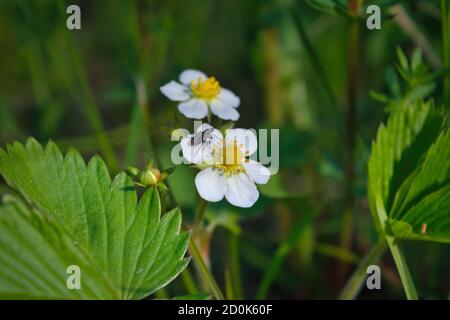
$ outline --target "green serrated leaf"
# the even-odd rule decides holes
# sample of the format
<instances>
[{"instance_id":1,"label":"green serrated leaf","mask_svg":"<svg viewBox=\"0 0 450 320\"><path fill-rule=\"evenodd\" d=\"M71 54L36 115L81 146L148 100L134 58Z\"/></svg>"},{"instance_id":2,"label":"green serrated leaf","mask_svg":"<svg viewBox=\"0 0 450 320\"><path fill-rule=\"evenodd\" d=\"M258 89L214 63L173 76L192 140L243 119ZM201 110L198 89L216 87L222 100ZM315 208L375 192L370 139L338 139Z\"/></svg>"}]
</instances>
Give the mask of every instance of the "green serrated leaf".
<instances>
[{"instance_id":1,"label":"green serrated leaf","mask_svg":"<svg viewBox=\"0 0 450 320\"><path fill-rule=\"evenodd\" d=\"M450 242L450 197L449 193L450 179L450 135L448 131L441 132L442 128L443 118L433 104L420 102L406 107L398 108L391 114L386 127L380 127L369 161L369 182L368 186L370 203L375 223L379 231L384 233L382 226L384 222L379 215L379 211L375 200L379 199L389 218L389 229L394 237L399 238L446 242Z\"/></svg>"},{"instance_id":2,"label":"green serrated leaf","mask_svg":"<svg viewBox=\"0 0 450 320\"><path fill-rule=\"evenodd\" d=\"M189 261L183 257L187 248L189 233L180 233L181 214L178 210L165 214L160 221L161 209L159 195L156 188L149 188L138 201L133 181L123 172L116 176L112 182L105 164L101 158L95 157L90 160L87 166L77 151L71 149L64 157L54 143L50 142L45 149L34 139L29 139L25 146L17 142L7 146L7 152L0 151L0 171L7 183L20 192L29 204L35 205L44 216L56 220L73 240L73 244L78 250L91 258L90 267L98 270L111 285L114 295L98 297L107 299L112 298L131 299L142 298L167 284L181 272ZM7 272L9 268L0 266L0 272ZM8 291L8 287L0 287L0 292ZM45 292L41 292L42 297L46 297Z\"/></svg>"},{"instance_id":3,"label":"green serrated leaf","mask_svg":"<svg viewBox=\"0 0 450 320\"><path fill-rule=\"evenodd\" d=\"M369 169L369 181L368 185L369 197L372 213L376 213L375 198L375 194L380 194L387 212L389 213L395 194L401 185L405 180L414 170L418 164L419 160L432 144L438 135L442 124L442 119L432 103L424 103L420 102L409 106L406 108L400 108L392 112L386 127L383 124L378 131L376 142L373 143L371 156L368 163ZM379 229L378 219L374 220Z\"/></svg>"},{"instance_id":4,"label":"green serrated leaf","mask_svg":"<svg viewBox=\"0 0 450 320\"><path fill-rule=\"evenodd\" d=\"M421 201L424 197L437 191L450 184L450 134L448 131L441 134L429 150L422 164L417 169L410 183L402 185L401 189L398 193L405 193L404 197L400 200L396 200L395 204L391 211L392 211L391 216L398 219L403 217L411 207Z\"/></svg>"},{"instance_id":5,"label":"green serrated leaf","mask_svg":"<svg viewBox=\"0 0 450 320\"><path fill-rule=\"evenodd\" d=\"M38 211L29 209L21 200L6 196L0 205L0 299L113 299L118 298L118 293L101 271L96 268L92 259L76 246L72 237L61 227L57 221L50 219ZM65 273L70 265L77 265L81 271L81 290L69 290L66 284L69 274Z\"/></svg>"}]
</instances>

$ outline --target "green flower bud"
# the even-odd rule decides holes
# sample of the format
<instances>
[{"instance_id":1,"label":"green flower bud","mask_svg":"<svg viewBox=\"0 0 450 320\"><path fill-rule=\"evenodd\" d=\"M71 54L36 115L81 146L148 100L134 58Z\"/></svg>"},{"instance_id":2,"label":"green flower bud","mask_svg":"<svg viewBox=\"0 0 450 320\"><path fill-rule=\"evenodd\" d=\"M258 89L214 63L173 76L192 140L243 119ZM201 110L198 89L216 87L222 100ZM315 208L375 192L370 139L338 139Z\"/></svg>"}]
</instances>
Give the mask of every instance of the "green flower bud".
<instances>
[{"instance_id":1,"label":"green flower bud","mask_svg":"<svg viewBox=\"0 0 450 320\"><path fill-rule=\"evenodd\" d=\"M140 172L140 170L134 167L128 167L126 171L127 174L134 177L137 177Z\"/></svg>"},{"instance_id":2,"label":"green flower bud","mask_svg":"<svg viewBox=\"0 0 450 320\"><path fill-rule=\"evenodd\" d=\"M155 185L159 183L161 179L161 173L158 169L154 168L149 168L144 171L141 171L138 175L139 182L144 185L147 186Z\"/></svg>"}]
</instances>

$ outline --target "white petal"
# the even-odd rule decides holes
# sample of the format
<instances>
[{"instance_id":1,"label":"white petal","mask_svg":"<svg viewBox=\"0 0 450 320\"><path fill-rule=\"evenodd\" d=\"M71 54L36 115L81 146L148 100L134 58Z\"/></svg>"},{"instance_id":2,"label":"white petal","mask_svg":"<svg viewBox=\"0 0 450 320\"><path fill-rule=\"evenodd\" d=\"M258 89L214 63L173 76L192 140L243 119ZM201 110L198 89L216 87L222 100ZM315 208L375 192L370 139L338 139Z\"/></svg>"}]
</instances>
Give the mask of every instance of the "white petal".
<instances>
[{"instance_id":1,"label":"white petal","mask_svg":"<svg viewBox=\"0 0 450 320\"><path fill-rule=\"evenodd\" d=\"M201 197L206 200L212 202L216 202L222 200L224 196L227 187L226 180L224 175L221 171L212 168L208 168L201 171L196 175L195 182L196 187Z\"/></svg>"},{"instance_id":2,"label":"white petal","mask_svg":"<svg viewBox=\"0 0 450 320\"><path fill-rule=\"evenodd\" d=\"M260 184L265 184L267 183L269 179L271 174L268 168L257 162L250 159L248 163L244 163L243 165L246 171L246 173L255 183Z\"/></svg>"},{"instance_id":3,"label":"white petal","mask_svg":"<svg viewBox=\"0 0 450 320\"><path fill-rule=\"evenodd\" d=\"M227 144L231 143L235 140L241 151L247 156L251 155L257 150L258 144L256 136L254 131L250 130L237 128L238 129L231 129L227 131L225 139Z\"/></svg>"},{"instance_id":4,"label":"white petal","mask_svg":"<svg viewBox=\"0 0 450 320\"><path fill-rule=\"evenodd\" d=\"M213 144L205 144L191 145L191 139L194 135L189 135L181 140L181 147L183 156L189 163L200 164L210 162L214 160L213 151Z\"/></svg>"},{"instance_id":5,"label":"white petal","mask_svg":"<svg viewBox=\"0 0 450 320\"><path fill-rule=\"evenodd\" d=\"M234 121L238 120L239 116L239 113L229 104L225 103L220 100L216 99L210 103L212 113L218 117L224 120L230 120Z\"/></svg>"},{"instance_id":6,"label":"white petal","mask_svg":"<svg viewBox=\"0 0 450 320\"><path fill-rule=\"evenodd\" d=\"M205 162L203 161L204 157L204 150L203 150L201 145L193 146L191 144L191 138L194 136L191 134L181 140L181 143L180 141L183 157L190 163L199 164Z\"/></svg>"},{"instance_id":7,"label":"white petal","mask_svg":"<svg viewBox=\"0 0 450 320\"><path fill-rule=\"evenodd\" d=\"M254 183L247 175L243 173L236 174L238 175L233 175L227 179L227 189L225 195L227 201L236 206L241 207L247 208L252 206L257 201L259 197L259 193Z\"/></svg>"},{"instance_id":8,"label":"white petal","mask_svg":"<svg viewBox=\"0 0 450 320\"><path fill-rule=\"evenodd\" d=\"M208 110L208 108L206 102L202 100L193 98L189 100L184 102L181 102L178 106L179 111L188 118L197 119L201 119L207 116Z\"/></svg>"},{"instance_id":9,"label":"white petal","mask_svg":"<svg viewBox=\"0 0 450 320\"><path fill-rule=\"evenodd\" d=\"M239 106L240 104L240 98L237 96L231 91L227 89L223 88L221 88L221 90L218 96L218 99L223 102L230 105L235 108Z\"/></svg>"},{"instance_id":10,"label":"white petal","mask_svg":"<svg viewBox=\"0 0 450 320\"><path fill-rule=\"evenodd\" d=\"M200 71L192 69L187 69L181 73L179 78L180 82L184 84L185 85L190 85L192 81L192 80L197 81L198 81L199 77L202 80L206 80L207 78L206 74Z\"/></svg>"},{"instance_id":11,"label":"white petal","mask_svg":"<svg viewBox=\"0 0 450 320\"><path fill-rule=\"evenodd\" d=\"M172 81L161 87L160 88L161 92L168 98L173 101L184 101L190 98L189 92L187 88L184 86L174 81Z\"/></svg>"}]
</instances>

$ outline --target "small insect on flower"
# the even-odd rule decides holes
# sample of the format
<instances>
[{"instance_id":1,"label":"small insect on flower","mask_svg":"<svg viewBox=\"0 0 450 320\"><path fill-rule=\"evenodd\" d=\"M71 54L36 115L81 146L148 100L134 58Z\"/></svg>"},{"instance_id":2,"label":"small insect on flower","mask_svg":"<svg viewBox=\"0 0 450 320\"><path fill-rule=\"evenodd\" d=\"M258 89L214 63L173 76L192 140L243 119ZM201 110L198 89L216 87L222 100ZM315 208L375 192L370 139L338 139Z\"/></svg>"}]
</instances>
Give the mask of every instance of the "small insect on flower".
<instances>
[{"instance_id":1,"label":"small insect on flower","mask_svg":"<svg viewBox=\"0 0 450 320\"><path fill-rule=\"evenodd\" d=\"M233 92L220 86L220 83L213 77L207 77L203 72L195 70L189 69L181 73L179 79L180 83L175 81L171 81L160 88L161 92L170 100L179 102L178 107L179 111L188 118L197 119L202 119L206 117L211 113L224 120L230 120L235 121L239 119L239 114L236 109L240 104L240 98L236 96Z\"/></svg>"},{"instance_id":2,"label":"small insect on flower","mask_svg":"<svg viewBox=\"0 0 450 320\"><path fill-rule=\"evenodd\" d=\"M232 204L239 207L251 207L259 199L259 193L255 184L263 184L267 183L270 177L270 171L265 167L259 163L248 158L257 151L257 141L256 136L253 131L244 129L234 129L228 130L225 137L220 131L212 127L208 124L204 124L198 128L196 133L189 135L181 140L181 145L183 156L188 162L196 165L201 171L196 175L195 182L196 187L201 197L206 200L212 202L217 202L225 198ZM213 138L197 145L193 144L196 135L205 133L204 132L209 129L209 136Z\"/></svg>"},{"instance_id":3,"label":"small insect on flower","mask_svg":"<svg viewBox=\"0 0 450 320\"><path fill-rule=\"evenodd\" d=\"M205 162L212 161L212 146L223 138L222 133L218 130L210 126L209 124L204 123L198 127L195 133L187 136L181 140L181 144L184 157L188 163L201 163Z\"/></svg>"},{"instance_id":4,"label":"small insect on flower","mask_svg":"<svg viewBox=\"0 0 450 320\"><path fill-rule=\"evenodd\" d=\"M200 144L206 143L210 143L213 137L214 128L207 128L197 133L191 137L191 146L197 146Z\"/></svg>"}]
</instances>

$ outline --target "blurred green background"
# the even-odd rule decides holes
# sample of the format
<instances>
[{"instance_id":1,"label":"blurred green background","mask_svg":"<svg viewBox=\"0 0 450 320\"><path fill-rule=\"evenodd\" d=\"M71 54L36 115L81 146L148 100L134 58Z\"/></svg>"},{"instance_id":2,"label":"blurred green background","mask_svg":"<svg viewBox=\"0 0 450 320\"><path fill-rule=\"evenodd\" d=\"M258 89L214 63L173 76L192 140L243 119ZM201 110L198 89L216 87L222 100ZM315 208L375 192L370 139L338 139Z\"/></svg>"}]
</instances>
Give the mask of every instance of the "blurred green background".
<instances>
[{"instance_id":1,"label":"blurred green background","mask_svg":"<svg viewBox=\"0 0 450 320\"><path fill-rule=\"evenodd\" d=\"M160 86L177 77L183 69L194 68L214 76L225 86L241 97L240 117L237 128L280 128L280 172L261 188L261 197L252 209L234 208L223 201L209 206L207 212L211 242L209 254L212 271L221 286L225 288L228 271L239 290L239 297L250 298L299 299L336 298L356 265L376 241L377 236L370 216L366 194L366 164L377 128L386 118L385 106L370 95L373 90L395 96L396 74L396 48L401 47L409 58L418 45L422 50L430 74L443 68L440 1L364 1L360 9L363 18L353 20L334 6L333 1L255 0L164 0L118 1L1 0L0 8L0 145L32 136L43 143L52 138L63 150L74 146L87 158L98 152L104 157L112 172L116 173L131 165L142 167L151 156L164 168L170 167L171 130L180 127L193 130L192 121L179 114L174 103L166 99L159 91ZM413 242L405 244L405 253L421 297L432 299L449 297L450 255L446 245ZM196 172L187 166L179 166L168 181L187 223L191 222L197 199L193 181ZM386 253L382 260L382 291L363 290L360 299L402 298L403 291L390 254ZM381 5L383 13L381 30L368 30L365 25L365 7L373 3ZM82 14L82 30L69 31L66 27L66 7L70 4L79 4ZM413 92L423 98L434 97L442 105L442 79L437 75L428 87ZM159 295L175 296L186 293L181 276ZM342 0L338 8L351 8L352 0ZM0 177L0 193L10 191Z\"/></svg>"}]
</instances>

